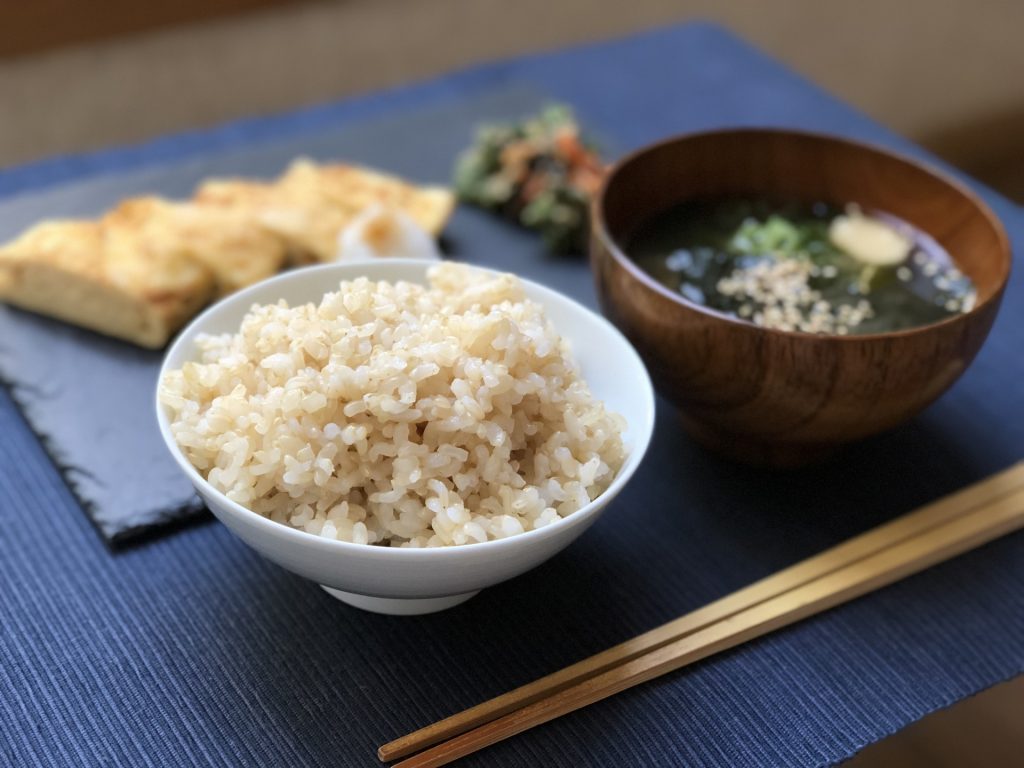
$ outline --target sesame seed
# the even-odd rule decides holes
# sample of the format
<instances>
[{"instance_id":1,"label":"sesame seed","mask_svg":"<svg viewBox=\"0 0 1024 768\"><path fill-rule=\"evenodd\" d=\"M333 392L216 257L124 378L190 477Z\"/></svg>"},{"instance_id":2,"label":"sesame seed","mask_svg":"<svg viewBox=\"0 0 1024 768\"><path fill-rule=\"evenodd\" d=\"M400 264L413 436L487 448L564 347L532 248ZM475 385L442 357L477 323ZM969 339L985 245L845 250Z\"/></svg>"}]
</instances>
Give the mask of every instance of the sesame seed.
<instances>
[{"instance_id":1,"label":"sesame seed","mask_svg":"<svg viewBox=\"0 0 1024 768\"><path fill-rule=\"evenodd\" d=\"M716 287L720 294L738 300L737 315L763 327L791 331L796 330L813 333L845 333L874 314L873 307L866 299L861 299L854 305L847 304L833 305L808 284L815 267L805 261L793 259L762 260L749 266L737 268L727 276L720 279ZM838 271L833 265L825 268L838 275Z\"/></svg>"}]
</instances>

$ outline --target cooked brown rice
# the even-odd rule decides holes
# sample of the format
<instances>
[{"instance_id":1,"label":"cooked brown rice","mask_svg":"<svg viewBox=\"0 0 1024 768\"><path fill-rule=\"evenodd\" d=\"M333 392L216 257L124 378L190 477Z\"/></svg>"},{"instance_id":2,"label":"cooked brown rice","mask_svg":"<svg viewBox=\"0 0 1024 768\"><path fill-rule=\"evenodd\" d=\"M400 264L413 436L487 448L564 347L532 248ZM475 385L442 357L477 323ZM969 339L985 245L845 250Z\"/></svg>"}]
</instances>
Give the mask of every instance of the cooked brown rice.
<instances>
[{"instance_id":1,"label":"cooked brown rice","mask_svg":"<svg viewBox=\"0 0 1024 768\"><path fill-rule=\"evenodd\" d=\"M539 528L576 511L606 489L624 460L624 421L592 396L563 340L513 275L498 276L447 262L429 270L430 287L404 282L372 282L365 278L343 283L318 304L253 306L236 334L198 337L199 360L167 374L159 389L176 441L203 476L229 498L273 520L317 535L356 543L419 547L484 542Z\"/></svg>"}]
</instances>

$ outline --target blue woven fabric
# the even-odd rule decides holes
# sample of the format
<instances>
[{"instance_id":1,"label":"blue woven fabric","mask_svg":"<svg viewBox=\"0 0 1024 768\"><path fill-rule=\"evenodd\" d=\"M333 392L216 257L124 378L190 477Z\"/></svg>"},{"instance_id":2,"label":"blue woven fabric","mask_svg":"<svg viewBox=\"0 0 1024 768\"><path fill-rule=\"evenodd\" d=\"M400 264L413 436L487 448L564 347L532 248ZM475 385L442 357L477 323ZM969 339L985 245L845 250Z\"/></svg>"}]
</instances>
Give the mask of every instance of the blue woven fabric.
<instances>
[{"instance_id":1,"label":"blue woven fabric","mask_svg":"<svg viewBox=\"0 0 1024 768\"><path fill-rule=\"evenodd\" d=\"M21 766L372 765L377 744L615 643L1017 460L1024 445L1023 277L1018 269L990 341L958 385L912 424L850 449L836 463L782 476L723 463L694 448L662 402L650 456L632 483L588 534L550 563L443 614L418 618L381 617L346 608L315 587L265 562L217 524L201 525L113 556L105 548L7 396L0 399L0 763ZM1024 670L1024 536L1015 535L809 621L543 726L464 761L481 766L594 765L814 766L835 763L909 722ZM87 157L50 161L0 175L0 189L9 194L58 182L254 146L307 140L378 118L410 114L516 83L573 102L588 123L623 149L680 130L739 124L798 124L915 150L713 26L689 25L571 51L507 62L366 99ZM589 278L581 263L523 259L521 270L593 303ZM1008 202L982 189L1020 246L1024 215ZM460 232L491 225L483 213L460 211ZM517 249L511 248L490 262L510 266ZM530 236L511 232L509 237L529 250Z\"/></svg>"}]
</instances>

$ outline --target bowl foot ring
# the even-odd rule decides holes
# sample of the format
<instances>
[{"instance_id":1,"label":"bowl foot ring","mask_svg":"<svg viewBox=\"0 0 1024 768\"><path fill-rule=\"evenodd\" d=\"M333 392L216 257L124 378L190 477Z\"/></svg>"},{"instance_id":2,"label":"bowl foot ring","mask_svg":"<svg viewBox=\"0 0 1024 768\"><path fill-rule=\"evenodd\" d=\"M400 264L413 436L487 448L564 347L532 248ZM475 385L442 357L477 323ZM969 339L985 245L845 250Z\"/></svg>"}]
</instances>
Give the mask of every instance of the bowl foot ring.
<instances>
[{"instance_id":1,"label":"bowl foot ring","mask_svg":"<svg viewBox=\"0 0 1024 768\"><path fill-rule=\"evenodd\" d=\"M349 605L370 612L389 615L420 615L442 611L457 606L478 594L479 590L455 595L432 598L406 599L375 597L347 592L321 585L328 594Z\"/></svg>"}]
</instances>

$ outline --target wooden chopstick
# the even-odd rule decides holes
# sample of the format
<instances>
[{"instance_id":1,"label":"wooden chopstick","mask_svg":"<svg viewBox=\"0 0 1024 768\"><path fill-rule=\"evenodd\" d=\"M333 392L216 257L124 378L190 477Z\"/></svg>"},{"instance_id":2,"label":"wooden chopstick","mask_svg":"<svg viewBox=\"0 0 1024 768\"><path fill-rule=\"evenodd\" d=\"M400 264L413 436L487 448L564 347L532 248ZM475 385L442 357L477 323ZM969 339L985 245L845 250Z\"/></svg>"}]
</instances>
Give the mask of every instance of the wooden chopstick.
<instances>
[{"instance_id":1,"label":"wooden chopstick","mask_svg":"<svg viewBox=\"0 0 1024 768\"><path fill-rule=\"evenodd\" d=\"M480 726L400 762L395 768L435 768L607 697L846 602L963 553L1024 526L1024 488L948 522L739 613L678 640Z\"/></svg>"},{"instance_id":2,"label":"wooden chopstick","mask_svg":"<svg viewBox=\"0 0 1024 768\"><path fill-rule=\"evenodd\" d=\"M593 656L381 746L377 756L383 761L392 761L421 750L507 714L670 643L738 613L922 533L972 509L1007 495L1024 485L1024 461L1010 468L849 540L824 552L776 573L692 612Z\"/></svg>"}]
</instances>

